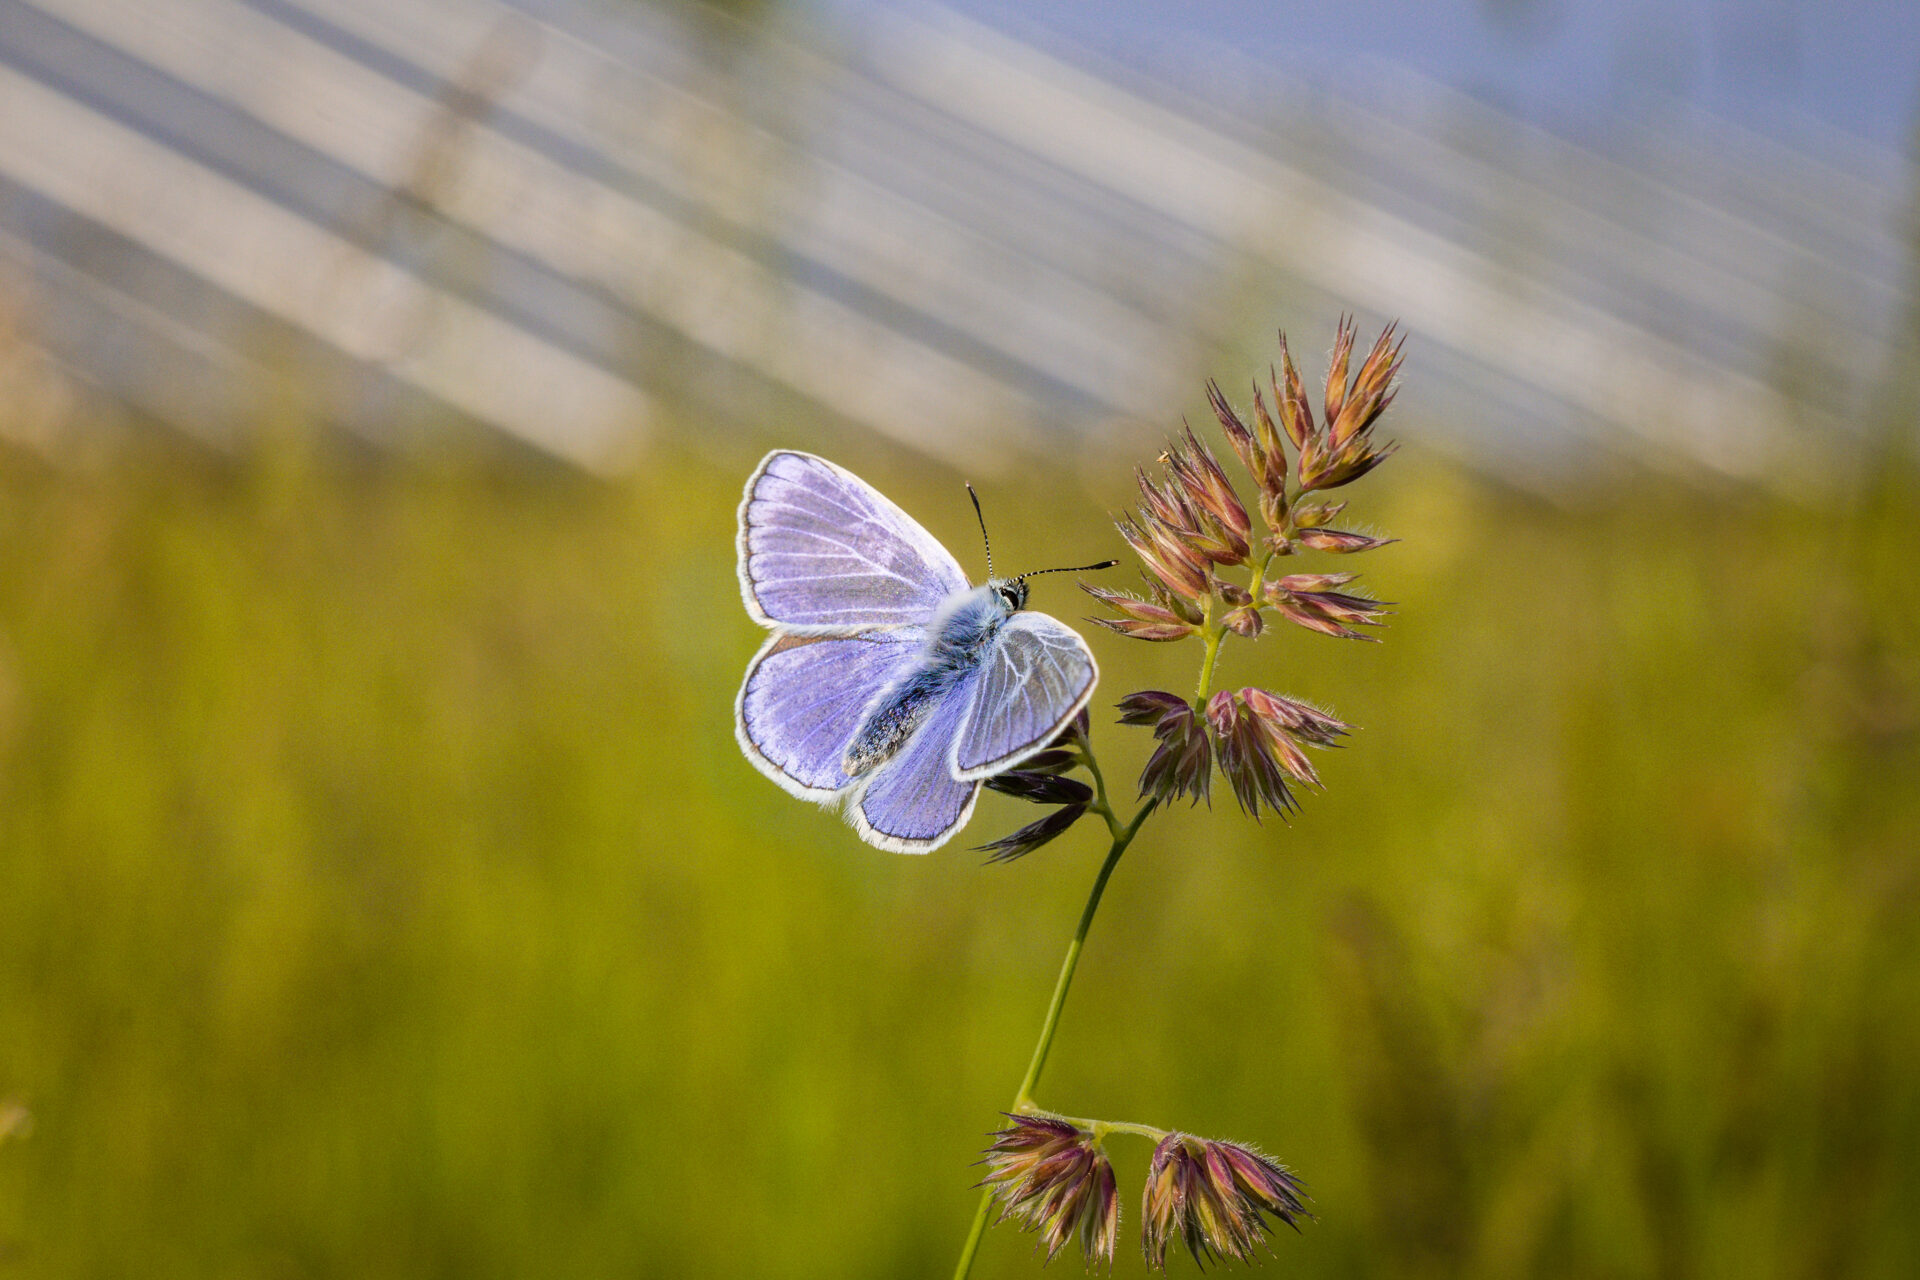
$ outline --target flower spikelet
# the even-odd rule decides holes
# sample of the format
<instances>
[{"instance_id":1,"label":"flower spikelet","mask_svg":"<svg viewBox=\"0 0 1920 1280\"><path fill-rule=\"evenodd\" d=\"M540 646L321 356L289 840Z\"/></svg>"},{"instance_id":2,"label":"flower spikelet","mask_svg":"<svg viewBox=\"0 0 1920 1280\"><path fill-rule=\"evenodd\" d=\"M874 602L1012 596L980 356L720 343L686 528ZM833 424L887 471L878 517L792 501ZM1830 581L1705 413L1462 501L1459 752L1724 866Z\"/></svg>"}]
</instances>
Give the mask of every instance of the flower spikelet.
<instances>
[{"instance_id":1,"label":"flower spikelet","mask_svg":"<svg viewBox=\"0 0 1920 1280\"><path fill-rule=\"evenodd\" d=\"M1051 813L977 849L990 853L989 863L1007 862L1026 855L1061 835L1085 814L1095 794L1087 784L1061 775L1082 762L1084 745L1091 718L1083 708L1045 750L1021 762L1021 766L986 779L986 788L1037 804L1061 806Z\"/></svg>"},{"instance_id":2,"label":"flower spikelet","mask_svg":"<svg viewBox=\"0 0 1920 1280\"><path fill-rule=\"evenodd\" d=\"M1136 468L1136 479L1141 495L1138 524L1146 537L1168 554L1206 565L1236 565L1244 563L1249 552L1250 519L1215 458L1189 430L1160 456L1167 472L1158 482Z\"/></svg>"},{"instance_id":3,"label":"flower spikelet","mask_svg":"<svg viewBox=\"0 0 1920 1280\"><path fill-rule=\"evenodd\" d=\"M1197 626L1179 615L1171 606L1141 599L1128 593L1081 583L1082 589L1123 616L1117 619L1095 618L1089 619L1097 624L1133 638L1161 642L1182 639L1197 632Z\"/></svg>"},{"instance_id":4,"label":"flower spikelet","mask_svg":"<svg viewBox=\"0 0 1920 1280\"><path fill-rule=\"evenodd\" d=\"M1387 609L1386 603L1361 596L1329 589L1351 582L1353 574L1299 574L1284 576L1267 585L1264 603L1287 619L1305 628L1341 638L1370 640L1375 638L1353 630L1354 626L1378 626Z\"/></svg>"},{"instance_id":5,"label":"flower spikelet","mask_svg":"<svg viewBox=\"0 0 1920 1280\"><path fill-rule=\"evenodd\" d=\"M1084 802L1076 802L1065 805L1003 837L978 847L977 851L990 852L989 863L997 863L1012 861L1034 851L1062 834L1085 814L1088 805Z\"/></svg>"},{"instance_id":6,"label":"flower spikelet","mask_svg":"<svg viewBox=\"0 0 1920 1280\"><path fill-rule=\"evenodd\" d=\"M1355 330L1351 317L1343 316L1337 326L1334 345L1330 355L1323 404L1324 423L1330 429L1345 407L1348 381L1348 367L1355 336Z\"/></svg>"},{"instance_id":7,"label":"flower spikelet","mask_svg":"<svg viewBox=\"0 0 1920 1280\"><path fill-rule=\"evenodd\" d=\"M1256 638L1264 628L1263 618L1258 610L1250 604L1234 608L1223 617L1223 624L1234 633L1245 638Z\"/></svg>"},{"instance_id":8,"label":"flower spikelet","mask_svg":"<svg viewBox=\"0 0 1920 1280\"><path fill-rule=\"evenodd\" d=\"M1322 527L1345 510L1348 503L1343 501L1336 503L1304 502L1295 507L1294 522L1297 529L1302 530Z\"/></svg>"},{"instance_id":9,"label":"flower spikelet","mask_svg":"<svg viewBox=\"0 0 1920 1280\"><path fill-rule=\"evenodd\" d=\"M1263 486L1284 490L1287 455L1280 431L1269 411L1259 386L1256 381L1252 387L1255 437L1267 459L1271 470L1259 479ZM1276 390L1276 406L1281 404Z\"/></svg>"},{"instance_id":10,"label":"flower spikelet","mask_svg":"<svg viewBox=\"0 0 1920 1280\"><path fill-rule=\"evenodd\" d=\"M1376 538L1353 532L1314 527L1302 529L1297 536L1300 544L1310 549L1340 554L1345 554L1375 549L1397 540Z\"/></svg>"},{"instance_id":11,"label":"flower spikelet","mask_svg":"<svg viewBox=\"0 0 1920 1280\"><path fill-rule=\"evenodd\" d=\"M1254 437L1258 448L1263 455L1264 469L1256 475L1260 491L1259 501L1262 517L1268 529L1267 547L1277 550L1285 543L1281 531L1285 527L1291 500L1288 493L1288 466L1285 445L1256 383L1253 390Z\"/></svg>"},{"instance_id":12,"label":"flower spikelet","mask_svg":"<svg viewBox=\"0 0 1920 1280\"><path fill-rule=\"evenodd\" d=\"M1139 779L1140 795L1164 802L1187 795L1197 802L1209 799L1213 751L1204 723L1183 698L1163 691L1141 691L1129 695L1118 704L1123 724L1151 726L1158 742Z\"/></svg>"},{"instance_id":13,"label":"flower spikelet","mask_svg":"<svg viewBox=\"0 0 1920 1280\"><path fill-rule=\"evenodd\" d=\"M1224 547L1215 557L1219 564L1243 564L1248 554L1251 523L1248 513L1212 451L1188 427L1168 454L1167 464L1170 481L1178 485L1184 498L1199 514Z\"/></svg>"},{"instance_id":14,"label":"flower spikelet","mask_svg":"<svg viewBox=\"0 0 1920 1280\"><path fill-rule=\"evenodd\" d=\"M1245 565L1250 554L1251 518L1213 453L1188 428L1161 456L1166 472L1158 481L1139 468L1135 473L1140 495L1138 514L1121 517L1119 531L1150 571L1169 591L1199 604L1212 589L1212 566Z\"/></svg>"},{"instance_id":15,"label":"flower spikelet","mask_svg":"<svg viewBox=\"0 0 1920 1280\"><path fill-rule=\"evenodd\" d=\"M1013 1220L1022 1230L1036 1232L1050 1262L1069 1240L1077 1240L1087 1263L1111 1262L1120 1218L1115 1179L1110 1162L1092 1134L1067 1121L1049 1116L1008 1114L1011 1126L995 1132L983 1159L989 1170L982 1182L1000 1204L1000 1221Z\"/></svg>"},{"instance_id":16,"label":"flower spikelet","mask_svg":"<svg viewBox=\"0 0 1920 1280\"><path fill-rule=\"evenodd\" d=\"M1230 447L1264 493L1277 474L1284 485L1285 453L1279 451L1279 443L1256 390L1256 423L1265 420L1264 428L1258 435L1246 425L1229 404L1217 382L1209 380L1207 387L1208 398Z\"/></svg>"},{"instance_id":17,"label":"flower spikelet","mask_svg":"<svg viewBox=\"0 0 1920 1280\"><path fill-rule=\"evenodd\" d=\"M1370 430L1393 399L1393 381L1400 367L1403 338L1391 323L1381 333L1350 383L1347 372L1355 335L1351 318L1340 323L1330 363L1323 406L1324 418L1320 431L1308 430L1308 438L1300 445L1299 480L1302 491L1340 487L1364 476L1393 452L1394 445L1375 447Z\"/></svg>"},{"instance_id":18,"label":"flower spikelet","mask_svg":"<svg viewBox=\"0 0 1920 1280\"><path fill-rule=\"evenodd\" d=\"M1329 405L1327 412L1328 439L1336 452L1343 449L1362 433L1370 429L1392 401L1395 393L1392 385L1402 363L1401 348L1405 338L1397 332L1397 325L1390 323L1379 335L1337 410ZM1351 343L1351 321L1347 329Z\"/></svg>"},{"instance_id":19,"label":"flower spikelet","mask_svg":"<svg viewBox=\"0 0 1920 1280\"><path fill-rule=\"evenodd\" d=\"M990 789L1038 804L1084 804L1092 800L1093 790L1084 783L1052 772L1029 770L1024 763L1021 768L996 775L987 779L986 784Z\"/></svg>"},{"instance_id":20,"label":"flower spikelet","mask_svg":"<svg viewBox=\"0 0 1920 1280\"><path fill-rule=\"evenodd\" d=\"M1178 1239L1198 1264L1224 1259L1248 1261L1270 1231L1269 1217L1298 1229L1298 1219L1307 1217L1300 1185L1284 1167L1243 1144L1199 1139L1174 1132L1160 1142L1151 1159L1143 1200L1143 1249L1149 1266L1165 1271L1168 1246Z\"/></svg>"},{"instance_id":21,"label":"flower spikelet","mask_svg":"<svg viewBox=\"0 0 1920 1280\"><path fill-rule=\"evenodd\" d=\"M1082 757L1080 753L1069 748L1054 746L1021 762L1019 771L1025 773L1060 773L1072 769L1081 763Z\"/></svg>"},{"instance_id":22,"label":"flower spikelet","mask_svg":"<svg viewBox=\"0 0 1920 1280\"><path fill-rule=\"evenodd\" d=\"M1247 707L1244 696L1223 690L1213 695L1207 706L1207 720L1215 742L1221 770L1243 810L1258 819L1262 804L1283 816L1295 807L1283 758L1296 755L1302 765L1305 759L1288 740Z\"/></svg>"},{"instance_id":23,"label":"flower spikelet","mask_svg":"<svg viewBox=\"0 0 1920 1280\"><path fill-rule=\"evenodd\" d=\"M1210 593L1211 576L1206 557L1193 551L1164 524L1149 517L1144 525L1130 516L1123 516L1116 524L1120 533L1155 579L1167 590L1196 603L1204 601Z\"/></svg>"},{"instance_id":24,"label":"flower spikelet","mask_svg":"<svg viewBox=\"0 0 1920 1280\"><path fill-rule=\"evenodd\" d=\"M1298 807L1289 780L1318 789L1322 782L1304 748L1335 746L1351 727L1328 713L1296 700L1251 687L1216 693L1208 700L1205 719L1215 758L1242 808L1257 819L1263 806L1283 815Z\"/></svg>"},{"instance_id":25,"label":"flower spikelet","mask_svg":"<svg viewBox=\"0 0 1920 1280\"><path fill-rule=\"evenodd\" d=\"M1283 427L1297 449L1304 450L1316 434L1312 412L1297 371L1291 359L1285 333L1280 333L1279 340L1281 359L1281 375L1274 380L1273 389Z\"/></svg>"},{"instance_id":26,"label":"flower spikelet","mask_svg":"<svg viewBox=\"0 0 1920 1280\"><path fill-rule=\"evenodd\" d=\"M1255 688L1247 688L1240 691L1241 698L1251 712L1278 731L1301 742L1321 747L1338 746L1338 739L1348 733L1351 726L1330 714L1310 704Z\"/></svg>"}]
</instances>

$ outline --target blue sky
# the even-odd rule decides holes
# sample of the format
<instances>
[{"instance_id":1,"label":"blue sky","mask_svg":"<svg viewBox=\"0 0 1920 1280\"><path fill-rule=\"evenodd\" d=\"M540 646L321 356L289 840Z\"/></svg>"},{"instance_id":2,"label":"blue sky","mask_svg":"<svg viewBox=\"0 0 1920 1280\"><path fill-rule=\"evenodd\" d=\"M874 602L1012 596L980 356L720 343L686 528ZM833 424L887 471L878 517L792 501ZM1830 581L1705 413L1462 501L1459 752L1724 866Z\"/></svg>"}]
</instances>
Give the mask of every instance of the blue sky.
<instances>
[{"instance_id":1,"label":"blue sky","mask_svg":"<svg viewBox=\"0 0 1920 1280\"><path fill-rule=\"evenodd\" d=\"M1213 43L1295 67L1330 69L1359 56L1394 60L1539 122L1575 133L1602 128L1607 116L1663 94L1678 96L1763 134L1793 136L1809 118L1891 149L1908 150L1920 121L1920 0L1623 0L1611 4L1582 0L1184 0L946 0L958 9L1017 31L1037 26L1101 50L1139 59L1159 48L1178 48L1190 55Z\"/></svg>"}]
</instances>

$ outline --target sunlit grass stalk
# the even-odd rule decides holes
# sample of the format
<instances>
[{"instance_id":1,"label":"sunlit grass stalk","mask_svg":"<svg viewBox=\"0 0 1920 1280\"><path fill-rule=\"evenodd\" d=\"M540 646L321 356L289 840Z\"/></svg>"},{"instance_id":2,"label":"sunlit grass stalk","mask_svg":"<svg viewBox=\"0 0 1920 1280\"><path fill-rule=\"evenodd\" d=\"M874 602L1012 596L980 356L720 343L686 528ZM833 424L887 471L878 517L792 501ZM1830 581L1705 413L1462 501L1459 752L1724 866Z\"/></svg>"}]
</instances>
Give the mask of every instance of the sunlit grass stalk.
<instances>
[{"instance_id":1,"label":"sunlit grass stalk","mask_svg":"<svg viewBox=\"0 0 1920 1280\"><path fill-rule=\"evenodd\" d=\"M1089 810L1099 814L1107 824L1113 842L1098 872L1064 957L1031 1059L1010 1108L1011 1114L1032 1114L1039 1111L1032 1097L1044 1067L1084 944L1113 872L1143 823L1159 803L1151 797L1122 825L1109 802L1103 777L1089 742L1083 742L1080 749L1095 784L1096 796ZM984 1189L955 1271L956 1280L963 1280L969 1274L996 1195L993 1188ZM1109 1130L1149 1133L1147 1126L1106 1125Z\"/></svg>"},{"instance_id":2,"label":"sunlit grass stalk","mask_svg":"<svg viewBox=\"0 0 1920 1280\"><path fill-rule=\"evenodd\" d=\"M1103 1142L1113 1132L1148 1137L1156 1142L1142 1203L1142 1245L1150 1265L1164 1269L1169 1243L1179 1240L1197 1261L1248 1260L1267 1235L1269 1218L1295 1227L1306 1214L1301 1186L1283 1166L1242 1143L1200 1139L1156 1127L1074 1118L1041 1109L1034 1098L1086 938L1110 878L1144 822L1165 800L1209 798L1216 768L1246 814L1286 813L1296 806L1293 787L1321 785L1305 748L1334 746L1349 727L1318 707L1256 687L1213 691L1219 652L1229 632L1252 642L1265 631L1267 614L1323 635L1367 640L1386 610L1382 602L1345 590L1354 573L1267 574L1274 559L1308 550L1347 554L1385 545L1383 539L1327 526L1346 506L1305 498L1359 480L1393 451L1374 442L1372 428L1392 398L1400 352L1392 326L1382 333L1351 380L1347 366L1355 332L1343 321L1336 336L1320 423L1316 423L1284 342L1272 389L1277 419L1256 387L1250 428L1213 383L1208 395L1229 445L1256 486L1260 528L1219 461L1189 428L1162 453L1163 477L1136 470L1140 508L1118 521L1118 532L1140 558L1147 596L1082 584L1121 617L1097 622L1132 639L1163 643L1198 637L1203 648L1192 702L1158 689L1130 693L1118 703L1122 723L1152 727L1158 745L1139 777L1140 808L1124 822L1114 813L1084 717L1025 767L989 781L997 789L1057 808L1051 815L989 845L997 862L1024 856L1058 836L1088 811L1101 814L1112 838L1068 947L1024 1078L986 1157L983 1194L956 1268L956 1280L967 1277L996 1201L1004 1218L1040 1235L1049 1260L1076 1237L1088 1262L1111 1261L1118 1222L1114 1175ZM1093 786L1061 777L1075 767L1087 768Z\"/></svg>"}]
</instances>

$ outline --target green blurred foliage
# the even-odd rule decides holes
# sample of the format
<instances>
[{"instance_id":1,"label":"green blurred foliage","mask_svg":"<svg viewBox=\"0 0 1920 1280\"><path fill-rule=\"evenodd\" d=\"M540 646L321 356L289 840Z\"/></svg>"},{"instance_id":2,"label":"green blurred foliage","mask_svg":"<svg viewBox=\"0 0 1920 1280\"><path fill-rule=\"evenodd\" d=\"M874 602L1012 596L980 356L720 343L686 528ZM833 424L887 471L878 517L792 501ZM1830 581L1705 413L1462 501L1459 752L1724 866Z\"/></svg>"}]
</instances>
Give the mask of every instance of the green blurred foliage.
<instances>
[{"instance_id":1,"label":"green blurred foliage","mask_svg":"<svg viewBox=\"0 0 1920 1280\"><path fill-rule=\"evenodd\" d=\"M943 1276L971 1217L976 1154L1014 1087L1101 847L1091 822L1022 863L990 868L966 851L1031 816L990 796L963 841L925 859L884 855L751 771L731 738L731 697L757 640L733 580L733 508L750 459L656 451L621 485L481 460L371 464L283 439L240 461L158 456L78 474L0 458L0 1100L32 1115L0 1144L0 1276ZM1282 628L1226 652L1222 677L1322 700L1362 728L1292 824L1255 825L1225 804L1156 817L1121 867L1093 933L1040 1096L1062 1109L1255 1142L1302 1171L1322 1220L1275 1246L1289 1276L1910 1276L1920 1272L1920 608L1920 504L1906 471L1823 509L1654 478L1552 504L1409 454L1358 489L1357 508L1404 541L1352 565L1399 608L1384 645L1361 647ZM1020 569L1120 552L1104 514L1127 502L1125 468L983 483L999 561ZM972 516L953 475L900 458L842 453L972 562ZM1097 637L1105 706L1131 687L1187 687L1198 650ZM1035 1275L1029 1237L991 1232L976 1275ZM1146 753L1137 733L1095 722L1110 775L1130 776ZM1041 579L1034 606L1071 619L1091 610L1064 579ZM1147 1151L1116 1143L1131 1234Z\"/></svg>"}]
</instances>

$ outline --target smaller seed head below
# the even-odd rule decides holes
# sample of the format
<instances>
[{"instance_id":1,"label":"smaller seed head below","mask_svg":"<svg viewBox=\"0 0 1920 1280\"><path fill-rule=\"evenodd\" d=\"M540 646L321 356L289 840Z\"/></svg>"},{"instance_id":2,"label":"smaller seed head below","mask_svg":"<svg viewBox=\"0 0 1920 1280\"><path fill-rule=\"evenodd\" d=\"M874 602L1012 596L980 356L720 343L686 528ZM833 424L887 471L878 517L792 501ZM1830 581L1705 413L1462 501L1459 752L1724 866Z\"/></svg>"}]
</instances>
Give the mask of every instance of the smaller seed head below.
<instances>
[{"instance_id":1,"label":"smaller seed head below","mask_svg":"<svg viewBox=\"0 0 1920 1280\"><path fill-rule=\"evenodd\" d=\"M1070 1240L1077 1240L1088 1263L1111 1263L1120 1215L1111 1163L1092 1134L1056 1117L1009 1114L1010 1127L994 1132L983 1161L989 1171L982 1181L1000 1205L999 1221L1011 1220L1024 1231L1036 1232L1050 1262Z\"/></svg>"},{"instance_id":2,"label":"smaller seed head below","mask_svg":"<svg viewBox=\"0 0 1920 1280\"><path fill-rule=\"evenodd\" d=\"M1178 1239L1198 1264L1225 1259L1249 1261L1256 1246L1264 1246L1269 1230L1268 1217L1298 1229L1299 1219L1308 1217L1300 1184L1283 1166L1243 1144L1198 1139L1174 1132L1160 1142L1151 1159L1143 1201L1143 1248L1149 1267L1165 1270L1168 1246Z\"/></svg>"}]
</instances>

